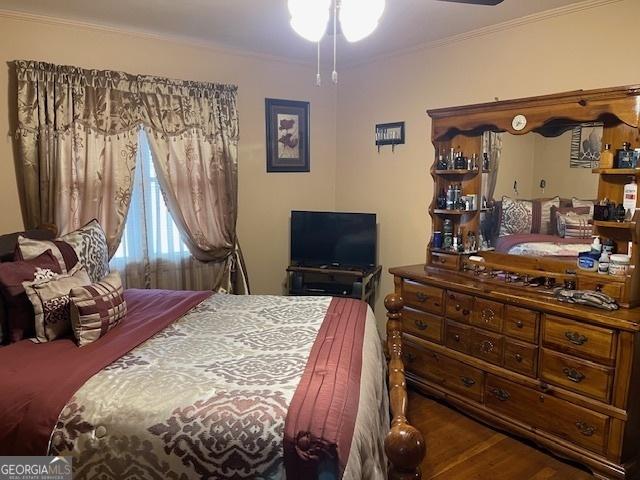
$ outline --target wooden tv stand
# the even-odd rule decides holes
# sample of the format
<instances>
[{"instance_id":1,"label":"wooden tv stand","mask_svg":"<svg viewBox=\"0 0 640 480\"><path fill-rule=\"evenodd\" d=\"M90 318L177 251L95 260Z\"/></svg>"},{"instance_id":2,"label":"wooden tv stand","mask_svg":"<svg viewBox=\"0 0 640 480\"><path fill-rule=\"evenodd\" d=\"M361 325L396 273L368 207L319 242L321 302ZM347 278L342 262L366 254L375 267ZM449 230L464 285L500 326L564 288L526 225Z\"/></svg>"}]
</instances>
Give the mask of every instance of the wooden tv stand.
<instances>
[{"instance_id":1,"label":"wooden tv stand","mask_svg":"<svg viewBox=\"0 0 640 480\"><path fill-rule=\"evenodd\" d=\"M336 267L307 267L291 265L287 268L288 278L288 295L312 295L357 298L369 303L372 309L374 308L375 296L383 266L374 267L370 269L344 269Z\"/></svg>"}]
</instances>

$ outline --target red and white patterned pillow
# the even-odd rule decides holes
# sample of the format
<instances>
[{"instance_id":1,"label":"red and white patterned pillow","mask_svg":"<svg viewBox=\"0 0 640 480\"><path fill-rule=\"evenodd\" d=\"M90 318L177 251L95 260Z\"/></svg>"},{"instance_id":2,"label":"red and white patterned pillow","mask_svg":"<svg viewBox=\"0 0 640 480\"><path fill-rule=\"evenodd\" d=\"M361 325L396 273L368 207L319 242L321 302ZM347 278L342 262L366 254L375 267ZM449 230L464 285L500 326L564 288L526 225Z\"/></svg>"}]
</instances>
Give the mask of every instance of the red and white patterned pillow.
<instances>
[{"instance_id":1,"label":"red and white patterned pillow","mask_svg":"<svg viewBox=\"0 0 640 480\"><path fill-rule=\"evenodd\" d=\"M79 346L84 346L100 338L117 325L127 315L127 304L123 297L123 288L120 275L114 271L98 282L86 286L73 288L70 293L71 305L71 322L73 331Z\"/></svg>"}]
</instances>

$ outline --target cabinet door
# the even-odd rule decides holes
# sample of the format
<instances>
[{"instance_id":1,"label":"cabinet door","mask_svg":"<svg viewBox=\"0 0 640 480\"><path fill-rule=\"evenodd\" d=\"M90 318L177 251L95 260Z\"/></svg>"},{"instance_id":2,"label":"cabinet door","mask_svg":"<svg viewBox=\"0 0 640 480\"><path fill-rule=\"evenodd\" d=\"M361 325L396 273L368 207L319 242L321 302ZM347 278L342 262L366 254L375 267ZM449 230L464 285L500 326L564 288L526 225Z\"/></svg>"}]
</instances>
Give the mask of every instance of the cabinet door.
<instances>
[{"instance_id":1,"label":"cabinet door","mask_svg":"<svg viewBox=\"0 0 640 480\"><path fill-rule=\"evenodd\" d=\"M475 300L473 314L471 320L471 324L497 332L502 332L503 316L503 304L489 300L475 297Z\"/></svg>"},{"instance_id":2,"label":"cabinet door","mask_svg":"<svg viewBox=\"0 0 640 480\"><path fill-rule=\"evenodd\" d=\"M536 346L520 342L509 338L505 338L504 357L504 367L516 372L535 378L537 373L537 365L538 349Z\"/></svg>"},{"instance_id":3,"label":"cabinet door","mask_svg":"<svg viewBox=\"0 0 640 480\"><path fill-rule=\"evenodd\" d=\"M470 351L473 356L497 365L502 365L504 337L501 335L483 331L477 329L473 329L470 345Z\"/></svg>"},{"instance_id":4,"label":"cabinet door","mask_svg":"<svg viewBox=\"0 0 640 480\"><path fill-rule=\"evenodd\" d=\"M472 296L452 291L446 291L446 314L447 318L466 323L468 323L473 309L473 303L474 299Z\"/></svg>"},{"instance_id":5,"label":"cabinet door","mask_svg":"<svg viewBox=\"0 0 640 480\"><path fill-rule=\"evenodd\" d=\"M445 342L447 347L464 353L470 353L470 346L472 331L471 327L460 324L453 321L447 320L446 325Z\"/></svg>"},{"instance_id":6,"label":"cabinet door","mask_svg":"<svg viewBox=\"0 0 640 480\"><path fill-rule=\"evenodd\" d=\"M531 310L506 304L504 308L504 325L503 330L505 334L525 341L531 343L538 344L538 338L539 313Z\"/></svg>"}]
</instances>

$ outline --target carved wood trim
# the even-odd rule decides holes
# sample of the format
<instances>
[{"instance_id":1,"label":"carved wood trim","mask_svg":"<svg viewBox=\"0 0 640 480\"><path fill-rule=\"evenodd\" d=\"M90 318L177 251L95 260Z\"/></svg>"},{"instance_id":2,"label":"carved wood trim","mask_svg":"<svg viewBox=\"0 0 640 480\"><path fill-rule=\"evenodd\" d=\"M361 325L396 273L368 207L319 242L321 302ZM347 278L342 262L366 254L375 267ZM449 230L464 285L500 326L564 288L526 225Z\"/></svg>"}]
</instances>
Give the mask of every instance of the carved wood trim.
<instances>
[{"instance_id":1,"label":"carved wood trim","mask_svg":"<svg viewBox=\"0 0 640 480\"><path fill-rule=\"evenodd\" d=\"M387 310L387 345L389 360L389 386L390 408L392 417L391 424L391 429L385 440L385 451L391 464L389 475L389 480L421 480L420 465L426 453L426 446L423 436L415 427L411 426L406 418L408 399L404 367L402 356L403 352L403 347L401 325L401 311L403 307L403 300L398 294L390 294L385 299L385 306Z\"/></svg>"}]
</instances>

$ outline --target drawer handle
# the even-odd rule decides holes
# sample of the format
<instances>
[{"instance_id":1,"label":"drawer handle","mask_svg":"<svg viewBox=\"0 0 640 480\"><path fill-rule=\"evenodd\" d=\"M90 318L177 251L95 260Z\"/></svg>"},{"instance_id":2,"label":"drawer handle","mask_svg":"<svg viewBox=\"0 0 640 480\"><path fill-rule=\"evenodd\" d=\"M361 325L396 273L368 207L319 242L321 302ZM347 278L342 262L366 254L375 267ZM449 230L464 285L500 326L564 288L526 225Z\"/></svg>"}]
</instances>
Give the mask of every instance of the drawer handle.
<instances>
[{"instance_id":1,"label":"drawer handle","mask_svg":"<svg viewBox=\"0 0 640 480\"><path fill-rule=\"evenodd\" d=\"M417 292L416 295L416 299L420 302L424 302L426 301L428 297L424 293L420 292Z\"/></svg>"},{"instance_id":2,"label":"drawer handle","mask_svg":"<svg viewBox=\"0 0 640 480\"><path fill-rule=\"evenodd\" d=\"M588 341L587 337L576 332L567 331L566 333L565 331L565 336L569 341L570 342L576 345L583 345Z\"/></svg>"},{"instance_id":3,"label":"drawer handle","mask_svg":"<svg viewBox=\"0 0 640 480\"><path fill-rule=\"evenodd\" d=\"M604 287L604 285L602 284L596 284L595 289L596 292L602 292L602 291Z\"/></svg>"},{"instance_id":4,"label":"drawer handle","mask_svg":"<svg viewBox=\"0 0 640 480\"><path fill-rule=\"evenodd\" d=\"M487 323L493 321L495 316L495 312L490 308L486 308L481 310L481 317L483 321Z\"/></svg>"},{"instance_id":5,"label":"drawer handle","mask_svg":"<svg viewBox=\"0 0 640 480\"><path fill-rule=\"evenodd\" d=\"M461 377L461 381L465 387L469 388L475 385L476 381L474 379L467 377Z\"/></svg>"},{"instance_id":6,"label":"drawer handle","mask_svg":"<svg viewBox=\"0 0 640 480\"><path fill-rule=\"evenodd\" d=\"M460 311L462 307L460 304L456 304L455 307L456 311Z\"/></svg>"},{"instance_id":7,"label":"drawer handle","mask_svg":"<svg viewBox=\"0 0 640 480\"><path fill-rule=\"evenodd\" d=\"M515 324L517 328L522 329L524 325L522 321L521 320L517 320Z\"/></svg>"},{"instance_id":8,"label":"drawer handle","mask_svg":"<svg viewBox=\"0 0 640 480\"><path fill-rule=\"evenodd\" d=\"M416 358L414 355L408 352L407 352L403 354L403 359L404 359L406 363L412 363Z\"/></svg>"},{"instance_id":9,"label":"drawer handle","mask_svg":"<svg viewBox=\"0 0 640 480\"><path fill-rule=\"evenodd\" d=\"M496 397L499 401L504 402L510 399L510 394L506 391L502 389L498 388L491 388L490 393Z\"/></svg>"},{"instance_id":10,"label":"drawer handle","mask_svg":"<svg viewBox=\"0 0 640 480\"><path fill-rule=\"evenodd\" d=\"M569 380L575 383L579 383L583 381L586 377L584 374L576 370L566 367L563 370L563 372L567 377Z\"/></svg>"},{"instance_id":11,"label":"drawer handle","mask_svg":"<svg viewBox=\"0 0 640 480\"><path fill-rule=\"evenodd\" d=\"M521 354L517 353L515 355L515 360L520 363L522 362L523 358Z\"/></svg>"},{"instance_id":12,"label":"drawer handle","mask_svg":"<svg viewBox=\"0 0 640 480\"><path fill-rule=\"evenodd\" d=\"M428 328L428 324L425 323L421 320L416 319L415 322L416 327L420 330L425 330Z\"/></svg>"},{"instance_id":13,"label":"drawer handle","mask_svg":"<svg viewBox=\"0 0 640 480\"><path fill-rule=\"evenodd\" d=\"M440 263L444 264L445 262L446 264L446 259L444 257L440 257Z\"/></svg>"},{"instance_id":14,"label":"drawer handle","mask_svg":"<svg viewBox=\"0 0 640 480\"><path fill-rule=\"evenodd\" d=\"M454 335L454 339L456 342L460 342L460 335L456 334Z\"/></svg>"},{"instance_id":15,"label":"drawer handle","mask_svg":"<svg viewBox=\"0 0 640 480\"><path fill-rule=\"evenodd\" d=\"M596 431L596 427L587 424L587 423L580 421L579 421L575 424L578 429L582 435L587 436L592 436Z\"/></svg>"},{"instance_id":16,"label":"drawer handle","mask_svg":"<svg viewBox=\"0 0 640 480\"><path fill-rule=\"evenodd\" d=\"M485 340L481 342L480 346L482 351L487 354L493 351L494 347L494 345L491 341Z\"/></svg>"}]
</instances>

